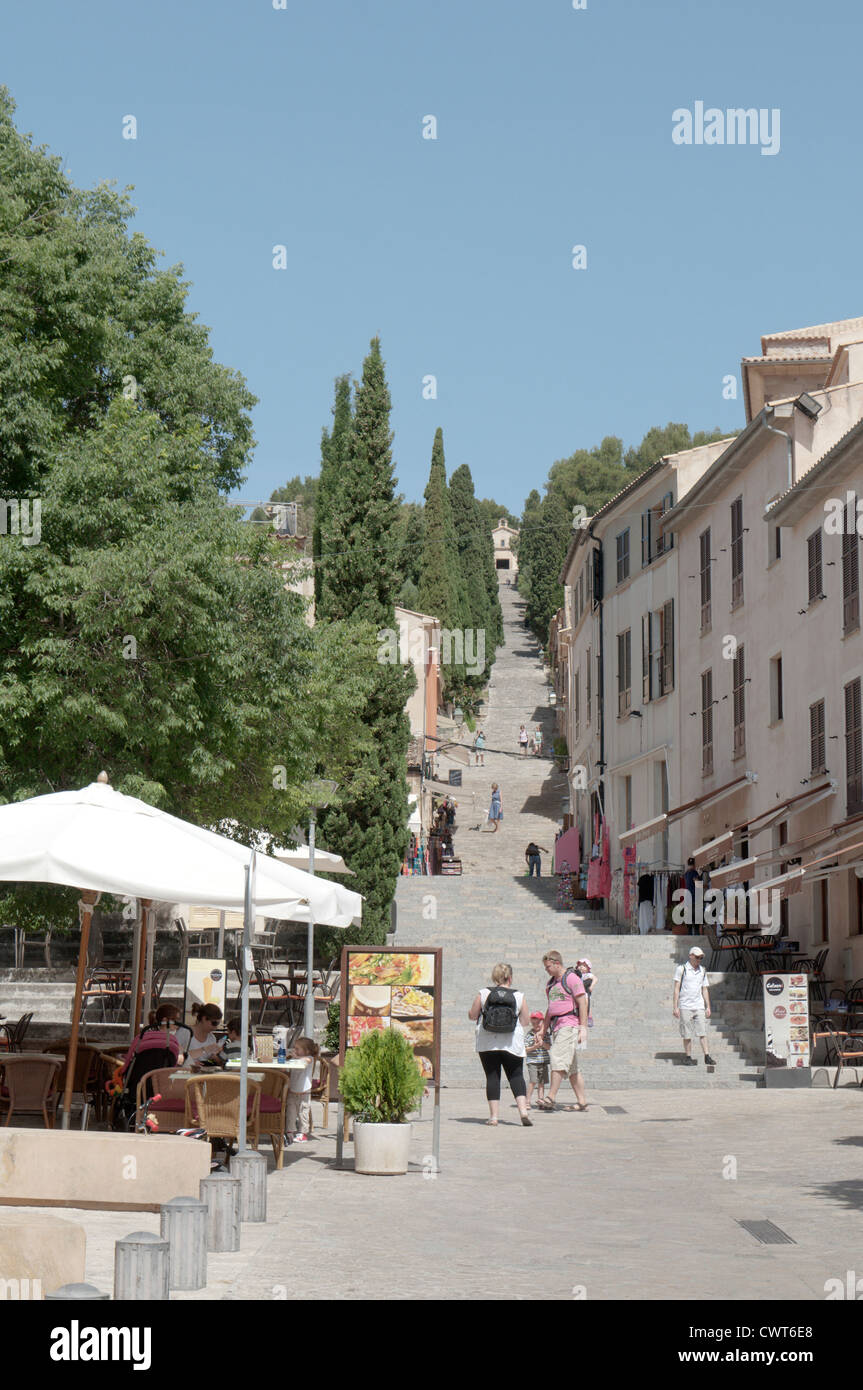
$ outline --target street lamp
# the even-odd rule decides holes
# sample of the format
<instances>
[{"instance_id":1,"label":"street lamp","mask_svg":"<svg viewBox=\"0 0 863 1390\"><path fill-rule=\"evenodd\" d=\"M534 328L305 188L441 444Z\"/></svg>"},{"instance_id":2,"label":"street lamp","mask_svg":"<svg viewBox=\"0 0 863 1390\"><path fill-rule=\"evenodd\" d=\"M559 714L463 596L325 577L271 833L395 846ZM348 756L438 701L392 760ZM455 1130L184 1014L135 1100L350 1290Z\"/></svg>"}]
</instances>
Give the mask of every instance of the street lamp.
<instances>
[{"instance_id":1,"label":"street lamp","mask_svg":"<svg viewBox=\"0 0 863 1390\"><path fill-rule=\"evenodd\" d=\"M309 834L308 838L309 858L309 866L308 871L312 876L315 872L315 832L317 811L327 807L338 788L338 784L334 781L326 779L318 779L307 784L305 790L310 803ZM314 1039L314 1021L315 1009L313 987L314 949L314 923L310 915L307 930L307 979L304 1018L304 1030L307 1037Z\"/></svg>"}]
</instances>

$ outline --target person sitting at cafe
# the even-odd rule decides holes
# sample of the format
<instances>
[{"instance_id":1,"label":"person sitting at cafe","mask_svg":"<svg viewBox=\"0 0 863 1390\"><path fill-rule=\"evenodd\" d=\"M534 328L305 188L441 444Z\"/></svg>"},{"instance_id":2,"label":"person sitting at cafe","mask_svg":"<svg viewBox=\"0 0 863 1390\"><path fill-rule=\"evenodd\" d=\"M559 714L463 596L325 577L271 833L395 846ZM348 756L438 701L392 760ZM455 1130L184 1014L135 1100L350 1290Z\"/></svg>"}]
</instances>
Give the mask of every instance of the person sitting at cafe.
<instances>
[{"instance_id":1,"label":"person sitting at cafe","mask_svg":"<svg viewBox=\"0 0 863 1390\"><path fill-rule=\"evenodd\" d=\"M218 1059L226 1065L230 1060L240 1060L246 1050L242 1041L242 1022L240 1017L233 1017L227 1020L226 1027L227 1035L222 1044L218 1054Z\"/></svg>"},{"instance_id":2,"label":"person sitting at cafe","mask_svg":"<svg viewBox=\"0 0 863 1390\"><path fill-rule=\"evenodd\" d=\"M179 1007L169 1004L161 1004L156 1012L150 1012L148 1022L142 1029L129 1048L122 1064L121 1071L126 1074L134 1057L142 1053L170 1051L173 1062L182 1060L179 1041L175 1031L181 1016ZM161 1065L157 1060L153 1067Z\"/></svg>"},{"instance_id":3,"label":"person sitting at cafe","mask_svg":"<svg viewBox=\"0 0 863 1390\"><path fill-rule=\"evenodd\" d=\"M214 1026L221 1022L222 1010L214 1004L194 1004L191 1009L196 1021L192 1029L188 1049L188 1061L194 1066L215 1059L221 1046L213 1031Z\"/></svg>"}]
</instances>

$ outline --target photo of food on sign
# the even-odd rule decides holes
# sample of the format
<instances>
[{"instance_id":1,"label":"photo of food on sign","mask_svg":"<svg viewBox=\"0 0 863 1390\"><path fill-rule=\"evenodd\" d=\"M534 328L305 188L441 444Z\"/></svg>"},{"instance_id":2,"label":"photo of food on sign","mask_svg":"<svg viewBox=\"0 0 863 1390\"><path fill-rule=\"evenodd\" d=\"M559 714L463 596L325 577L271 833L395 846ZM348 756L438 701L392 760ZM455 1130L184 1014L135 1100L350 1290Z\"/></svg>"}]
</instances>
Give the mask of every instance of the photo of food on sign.
<instances>
[{"instance_id":1,"label":"photo of food on sign","mask_svg":"<svg viewBox=\"0 0 863 1390\"><path fill-rule=\"evenodd\" d=\"M347 1037L348 1045L352 1047L358 1046L366 1034L371 1031L382 1030L390 1026L390 1019L381 1017L348 1017L347 1022Z\"/></svg>"},{"instance_id":2,"label":"photo of food on sign","mask_svg":"<svg viewBox=\"0 0 863 1390\"><path fill-rule=\"evenodd\" d=\"M792 1026L790 1029L790 1036L792 1040L799 1041L808 1041L808 1027Z\"/></svg>"},{"instance_id":3,"label":"photo of food on sign","mask_svg":"<svg viewBox=\"0 0 863 1390\"><path fill-rule=\"evenodd\" d=\"M393 986L391 1011L393 1016L411 1018L432 1018L434 1011L434 997L430 992L414 986Z\"/></svg>"},{"instance_id":4,"label":"photo of food on sign","mask_svg":"<svg viewBox=\"0 0 863 1390\"><path fill-rule=\"evenodd\" d=\"M392 992L389 986L351 986L349 995L348 1012L351 1016L381 1017L390 1015Z\"/></svg>"},{"instance_id":5,"label":"photo of food on sign","mask_svg":"<svg viewBox=\"0 0 863 1390\"><path fill-rule=\"evenodd\" d=\"M399 952L351 952L348 958L348 978L351 985L424 985L429 986L434 984L434 957L430 954Z\"/></svg>"},{"instance_id":6,"label":"photo of food on sign","mask_svg":"<svg viewBox=\"0 0 863 1390\"><path fill-rule=\"evenodd\" d=\"M434 1068L432 1058L421 1053L416 1053L415 1059L421 1074L424 1080L432 1080L434 1077Z\"/></svg>"},{"instance_id":7,"label":"photo of food on sign","mask_svg":"<svg viewBox=\"0 0 863 1390\"><path fill-rule=\"evenodd\" d=\"M393 1017L392 1026L400 1032L413 1047L431 1047L434 1040L434 1027L432 1019L404 1021Z\"/></svg>"}]
</instances>

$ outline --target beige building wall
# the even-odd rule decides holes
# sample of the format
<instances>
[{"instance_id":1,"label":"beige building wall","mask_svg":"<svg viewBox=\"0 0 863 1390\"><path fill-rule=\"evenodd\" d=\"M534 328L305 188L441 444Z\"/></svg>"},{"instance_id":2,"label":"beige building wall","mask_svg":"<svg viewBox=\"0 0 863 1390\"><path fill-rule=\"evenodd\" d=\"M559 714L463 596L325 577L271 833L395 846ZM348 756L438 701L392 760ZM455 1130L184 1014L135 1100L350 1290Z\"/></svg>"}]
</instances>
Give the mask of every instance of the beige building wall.
<instances>
[{"instance_id":1,"label":"beige building wall","mask_svg":"<svg viewBox=\"0 0 863 1390\"><path fill-rule=\"evenodd\" d=\"M498 578L516 578L518 571L517 555L513 549L513 542L518 539L519 531L508 524L502 517L500 521L492 532L494 547L495 566L498 572Z\"/></svg>"}]
</instances>

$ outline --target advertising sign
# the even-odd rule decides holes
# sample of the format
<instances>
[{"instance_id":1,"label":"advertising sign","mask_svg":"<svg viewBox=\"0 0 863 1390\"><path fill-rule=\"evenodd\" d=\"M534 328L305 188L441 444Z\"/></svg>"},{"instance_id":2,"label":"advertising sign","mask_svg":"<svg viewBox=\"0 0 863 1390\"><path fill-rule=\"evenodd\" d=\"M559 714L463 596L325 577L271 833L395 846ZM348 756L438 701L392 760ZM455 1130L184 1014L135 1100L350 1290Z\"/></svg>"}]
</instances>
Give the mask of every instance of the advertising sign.
<instances>
[{"instance_id":1,"label":"advertising sign","mask_svg":"<svg viewBox=\"0 0 863 1390\"><path fill-rule=\"evenodd\" d=\"M766 1059L766 1069L781 1068L808 1069L810 1065L810 1034L808 978L806 974L785 974L777 972L763 975L763 983Z\"/></svg>"},{"instance_id":2,"label":"advertising sign","mask_svg":"<svg viewBox=\"0 0 863 1390\"><path fill-rule=\"evenodd\" d=\"M357 1046L368 1032L394 1028L411 1044L421 1076L439 1088L441 1000L441 950L433 948L401 949L348 946L342 952L340 1029L342 1057L349 1048Z\"/></svg>"},{"instance_id":3,"label":"advertising sign","mask_svg":"<svg viewBox=\"0 0 863 1390\"><path fill-rule=\"evenodd\" d=\"M227 976L225 959L189 958L186 968L184 1020L189 1027L194 1026L196 1020L190 1011L195 1004L216 1004L224 1015L225 1011Z\"/></svg>"}]
</instances>

